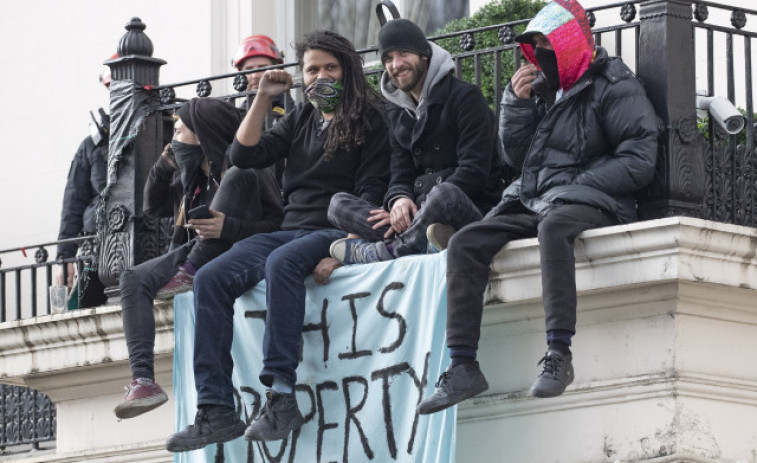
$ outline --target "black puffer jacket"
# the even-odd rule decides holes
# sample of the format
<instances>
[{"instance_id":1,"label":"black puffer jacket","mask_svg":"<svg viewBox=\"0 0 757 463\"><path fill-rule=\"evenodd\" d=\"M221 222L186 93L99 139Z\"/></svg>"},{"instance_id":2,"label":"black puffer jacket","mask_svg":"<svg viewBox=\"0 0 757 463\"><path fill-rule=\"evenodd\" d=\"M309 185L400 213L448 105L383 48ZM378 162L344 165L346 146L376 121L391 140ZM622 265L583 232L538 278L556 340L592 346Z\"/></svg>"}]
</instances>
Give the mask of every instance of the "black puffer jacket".
<instances>
[{"instance_id":1,"label":"black puffer jacket","mask_svg":"<svg viewBox=\"0 0 757 463\"><path fill-rule=\"evenodd\" d=\"M60 240L77 237L81 234L93 234L96 230L96 210L100 193L106 184L107 159L108 155L108 142L107 138L96 145L88 135L81 143L72 161L65 188L58 239ZM75 257L78 247L77 243L58 244L57 255L58 259Z\"/></svg>"},{"instance_id":2,"label":"black puffer jacket","mask_svg":"<svg viewBox=\"0 0 757 463\"><path fill-rule=\"evenodd\" d=\"M497 215L519 200L530 210L542 214L563 203L588 204L611 212L623 223L631 222L637 218L633 193L648 184L653 178L658 150L658 137L662 126L640 82L619 58L609 58L605 50L597 46L596 59L589 69L549 110L541 98L519 99L508 84L501 104L500 135L504 146L506 163L521 171L521 177L503 192L502 200L488 215Z\"/></svg>"}]
</instances>

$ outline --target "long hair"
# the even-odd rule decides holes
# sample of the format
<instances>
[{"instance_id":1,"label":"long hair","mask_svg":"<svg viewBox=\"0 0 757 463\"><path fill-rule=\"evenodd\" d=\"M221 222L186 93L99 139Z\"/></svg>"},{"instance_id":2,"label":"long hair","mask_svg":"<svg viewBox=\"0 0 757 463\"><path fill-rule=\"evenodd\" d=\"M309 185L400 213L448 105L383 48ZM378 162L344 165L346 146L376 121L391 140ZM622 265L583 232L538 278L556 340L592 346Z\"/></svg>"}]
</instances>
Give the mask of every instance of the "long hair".
<instances>
[{"instance_id":1,"label":"long hair","mask_svg":"<svg viewBox=\"0 0 757 463\"><path fill-rule=\"evenodd\" d=\"M329 126L324 147L324 159L328 160L333 158L339 150L350 152L363 144L366 138L366 134L370 128L368 112L375 109L381 100L380 95L369 85L363 73L363 61L351 42L342 36L334 32L325 30L319 30L305 35L296 45L298 60L303 67L303 59L306 51L315 49L330 53L339 61L343 74L342 78L343 94L342 99Z\"/></svg>"}]
</instances>

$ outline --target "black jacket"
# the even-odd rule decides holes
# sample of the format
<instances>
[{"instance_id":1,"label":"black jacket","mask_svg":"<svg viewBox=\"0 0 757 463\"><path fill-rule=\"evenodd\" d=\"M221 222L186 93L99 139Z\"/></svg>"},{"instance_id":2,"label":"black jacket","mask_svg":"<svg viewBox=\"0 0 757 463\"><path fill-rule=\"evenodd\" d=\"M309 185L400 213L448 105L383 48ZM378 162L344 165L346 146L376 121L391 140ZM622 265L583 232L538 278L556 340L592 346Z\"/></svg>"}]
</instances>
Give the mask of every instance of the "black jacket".
<instances>
[{"instance_id":1,"label":"black jacket","mask_svg":"<svg viewBox=\"0 0 757 463\"><path fill-rule=\"evenodd\" d=\"M484 214L499 200L503 186L502 175L502 161L498 146L495 118L477 87L462 81L449 74L437 83L429 92L427 110L418 117L394 103L390 103L387 114L392 152L391 161L391 180L383 206L390 211L392 199L402 196L411 198L419 205L425 198L425 194L418 196L413 188L423 174L440 172L447 175L445 181L457 185Z\"/></svg>"},{"instance_id":2,"label":"black jacket","mask_svg":"<svg viewBox=\"0 0 757 463\"><path fill-rule=\"evenodd\" d=\"M265 233L278 230L283 216L282 203L279 185L272 169L265 169L270 172L258 172L258 185L261 201L262 216L260 220L252 222L225 214L221 238L232 243L257 233ZM178 217L180 205L184 195L179 173L170 163L160 156L149 172L144 191L143 212L154 217L173 217L175 223ZM191 198L186 210L202 205L210 206L217 190L211 182L211 188L206 188L208 181L204 175L197 179L197 186L201 186ZM172 239L172 246L183 244L195 236L193 231L177 227ZM251 203L249 207L258 207Z\"/></svg>"},{"instance_id":3,"label":"black jacket","mask_svg":"<svg viewBox=\"0 0 757 463\"><path fill-rule=\"evenodd\" d=\"M64 194L58 240L77 237L81 234L92 234L96 232L96 211L99 199L99 194L106 185L108 148L108 138L95 145L91 137L87 137L81 143L72 161L68 176ZM58 244L57 255L58 259L75 257L78 247L77 243Z\"/></svg>"},{"instance_id":4,"label":"black jacket","mask_svg":"<svg viewBox=\"0 0 757 463\"><path fill-rule=\"evenodd\" d=\"M241 113L229 103L221 100L208 98L190 100L187 104L190 125L198 137L204 154L211 170L210 179L199 169L191 185L183 186L178 171L161 155L151 169L145 184L143 203L143 212L154 217L173 217L179 225L185 224L187 218L182 216L189 210L200 205L210 205L217 190L223 174L229 164L227 149L241 121ZM260 172L258 176L258 186L261 197L262 217L260 221L248 222L226 214L223 226L221 239L234 242L258 232L278 231L282 216L281 199L278 185L273 173ZM172 247L182 244L195 236L194 232L177 225L172 240ZM184 200L184 212L179 210ZM249 207L258 207L254 203Z\"/></svg>"},{"instance_id":5,"label":"black jacket","mask_svg":"<svg viewBox=\"0 0 757 463\"><path fill-rule=\"evenodd\" d=\"M282 182L285 206L285 215L282 230L333 228L326 215L331 197L338 192L347 192L360 197L373 204L380 204L386 189L388 178L388 147L385 122L378 109L371 110L367 117L370 130L366 135L364 144L352 152L337 152L334 158L328 161L323 160L323 148L326 138L326 132L322 126L322 115L309 103L300 103L269 130L263 133L258 144L254 146L244 146L235 138L230 149L231 162L239 168L264 167L272 165L281 159L287 159Z\"/></svg>"},{"instance_id":6,"label":"black jacket","mask_svg":"<svg viewBox=\"0 0 757 463\"><path fill-rule=\"evenodd\" d=\"M661 130L661 124L641 84L620 58L610 58L604 49L597 47L596 59L592 65L570 89L549 110L542 98L519 99L508 84L501 105L500 134L507 164L522 172L520 178L505 190L500 202L488 215L497 215L519 200L530 210L542 214L563 203L575 203L595 206L613 213L621 222L632 222L637 217L633 193L648 184L653 178L658 150L658 136Z\"/></svg>"}]
</instances>

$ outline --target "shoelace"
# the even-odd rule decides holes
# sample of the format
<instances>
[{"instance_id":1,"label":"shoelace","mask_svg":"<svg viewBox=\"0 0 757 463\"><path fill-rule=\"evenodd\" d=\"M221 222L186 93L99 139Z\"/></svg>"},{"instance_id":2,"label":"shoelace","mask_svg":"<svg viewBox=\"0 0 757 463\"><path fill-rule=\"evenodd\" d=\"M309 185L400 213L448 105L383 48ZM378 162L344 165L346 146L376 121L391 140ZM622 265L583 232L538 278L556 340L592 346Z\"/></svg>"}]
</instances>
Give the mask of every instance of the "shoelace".
<instances>
[{"instance_id":1,"label":"shoelace","mask_svg":"<svg viewBox=\"0 0 757 463\"><path fill-rule=\"evenodd\" d=\"M265 404L258 416L258 420L263 419L263 416L266 415L270 416L270 420L269 420L272 424L273 429L277 429L278 419L277 412L273 408L273 404L278 400L278 396L268 396Z\"/></svg>"},{"instance_id":2,"label":"shoelace","mask_svg":"<svg viewBox=\"0 0 757 463\"><path fill-rule=\"evenodd\" d=\"M353 256L353 260L359 262L363 262L376 260L375 251L375 247L372 243L368 243L362 242L360 243L355 243L351 244L351 253Z\"/></svg>"},{"instance_id":3,"label":"shoelace","mask_svg":"<svg viewBox=\"0 0 757 463\"><path fill-rule=\"evenodd\" d=\"M556 374L563 361L563 358L552 357L546 354L540 360L537 365L541 365L543 362L544 366L541 374L548 373L553 375Z\"/></svg>"},{"instance_id":4,"label":"shoelace","mask_svg":"<svg viewBox=\"0 0 757 463\"><path fill-rule=\"evenodd\" d=\"M194 427L201 428L201 423L204 422L208 423L207 415L204 409L200 408L197 412L195 418L194 424L189 427Z\"/></svg>"},{"instance_id":5,"label":"shoelace","mask_svg":"<svg viewBox=\"0 0 757 463\"><path fill-rule=\"evenodd\" d=\"M442 387L445 382L449 379L451 375L448 371L444 371L440 376L438 380L435 385L436 389Z\"/></svg>"}]
</instances>

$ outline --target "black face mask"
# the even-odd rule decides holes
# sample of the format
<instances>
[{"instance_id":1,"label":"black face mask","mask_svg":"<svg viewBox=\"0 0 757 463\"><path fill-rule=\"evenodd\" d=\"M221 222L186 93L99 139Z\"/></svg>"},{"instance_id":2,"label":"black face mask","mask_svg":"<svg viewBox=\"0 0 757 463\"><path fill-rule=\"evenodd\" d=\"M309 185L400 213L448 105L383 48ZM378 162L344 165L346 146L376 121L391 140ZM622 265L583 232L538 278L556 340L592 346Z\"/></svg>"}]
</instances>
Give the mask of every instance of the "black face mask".
<instances>
[{"instance_id":1,"label":"black face mask","mask_svg":"<svg viewBox=\"0 0 757 463\"><path fill-rule=\"evenodd\" d=\"M185 190L190 187L196 176L204 158L204 153L200 145L196 145L188 144L172 140L171 147L175 157L176 162L179 168L181 177L182 185Z\"/></svg>"},{"instance_id":2,"label":"black face mask","mask_svg":"<svg viewBox=\"0 0 757 463\"><path fill-rule=\"evenodd\" d=\"M545 48L535 47L535 58L541 69L541 73L531 86L535 92L543 95L548 92L556 92L560 87L560 81L557 60L555 52Z\"/></svg>"}]
</instances>

